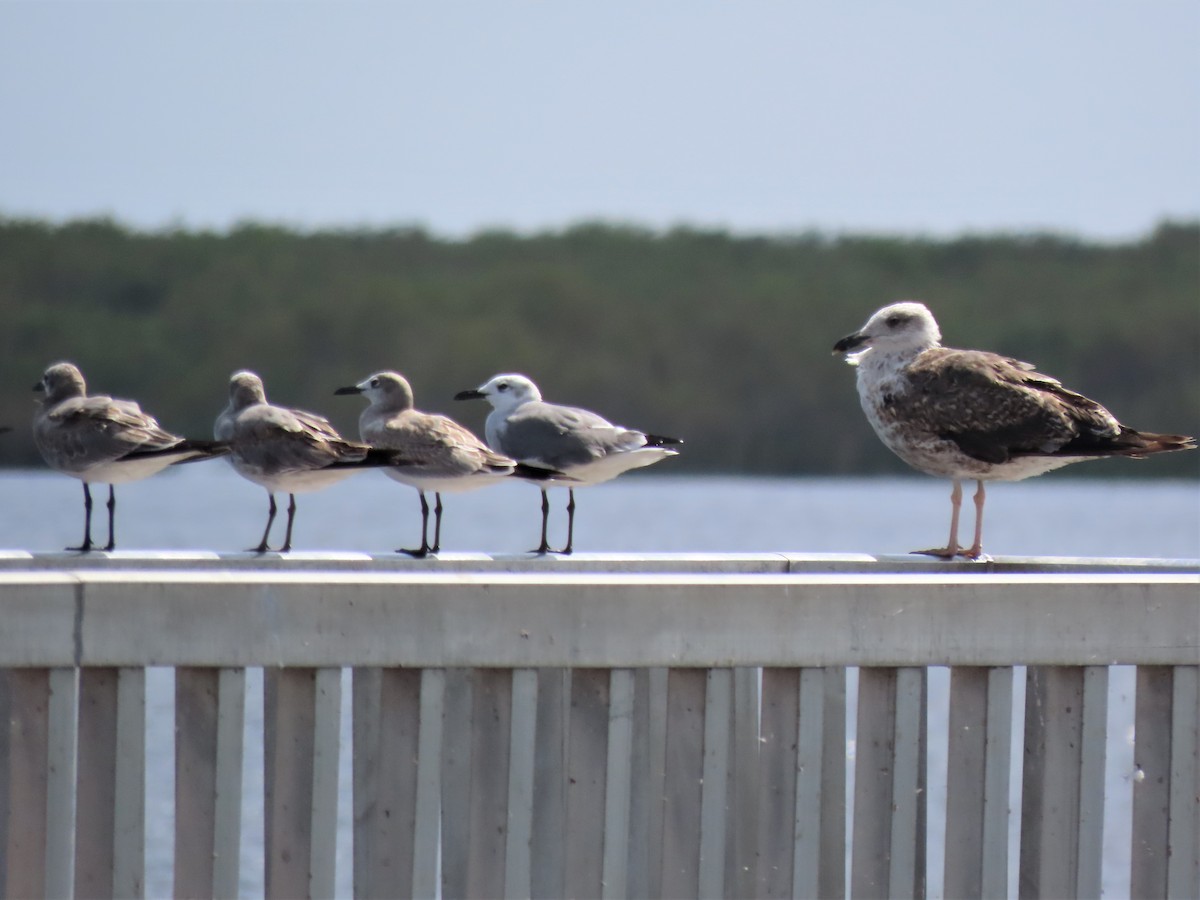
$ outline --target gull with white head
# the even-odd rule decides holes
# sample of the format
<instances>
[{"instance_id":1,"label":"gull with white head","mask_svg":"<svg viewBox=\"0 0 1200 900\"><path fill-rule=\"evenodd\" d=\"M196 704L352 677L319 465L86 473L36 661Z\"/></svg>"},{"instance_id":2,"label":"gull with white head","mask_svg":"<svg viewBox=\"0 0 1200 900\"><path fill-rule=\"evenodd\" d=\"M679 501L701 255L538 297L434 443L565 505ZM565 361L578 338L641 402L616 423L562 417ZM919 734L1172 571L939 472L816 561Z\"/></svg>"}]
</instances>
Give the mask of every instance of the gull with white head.
<instances>
[{"instance_id":1,"label":"gull with white head","mask_svg":"<svg viewBox=\"0 0 1200 900\"><path fill-rule=\"evenodd\" d=\"M417 490L422 514L422 535L420 548L397 551L419 558L439 552L443 508L441 494L467 491L498 483L501 479L515 475L532 480L553 478L559 473L524 465L491 449L473 433L447 416L423 412L415 409L412 389L407 379L395 372L381 370L356 385L336 389L336 395L363 395L369 402L359 418L360 439L372 446L401 451L408 464L402 467L384 467L384 474ZM425 493L432 491L435 496L435 522L433 544L428 543L429 506Z\"/></svg>"},{"instance_id":2,"label":"gull with white head","mask_svg":"<svg viewBox=\"0 0 1200 900\"><path fill-rule=\"evenodd\" d=\"M981 558L985 481L1017 481L1084 460L1120 456L1135 458L1196 447L1193 437L1136 431L1123 425L1099 403L1063 387L1057 379L1036 372L1033 365L986 351L953 349L941 346L941 333L931 312L920 302L898 302L874 313L860 330L838 341L833 350L857 368L857 387L863 411L882 442L914 469L953 480L950 534L946 547L914 552L945 558ZM977 481L975 538L970 548L960 548L957 536L964 478Z\"/></svg>"},{"instance_id":3,"label":"gull with white head","mask_svg":"<svg viewBox=\"0 0 1200 900\"><path fill-rule=\"evenodd\" d=\"M647 466L678 453L674 447L683 441L614 425L594 412L545 402L537 386L528 377L518 374L501 374L493 377L478 388L459 392L455 400L485 399L493 408L485 421L485 437L492 448L530 466L553 470L566 477L550 477L539 484L542 494L542 518L541 541L535 553L550 553L547 537L549 506L546 486L568 487L568 539L560 553L569 554L573 551L574 488L602 483L632 469Z\"/></svg>"},{"instance_id":4,"label":"gull with white head","mask_svg":"<svg viewBox=\"0 0 1200 900\"><path fill-rule=\"evenodd\" d=\"M290 552L296 507L295 494L322 489L365 469L403 464L403 456L395 451L377 450L360 443L345 440L327 419L310 412L273 405L268 402L262 380L257 374L244 370L232 374L229 386L229 403L215 421L214 432L219 440L228 441L231 448L230 461L238 474L265 488L269 498L269 513L262 539L252 552L267 553L269 535L277 510L274 494L281 491L290 494L285 539L279 552Z\"/></svg>"},{"instance_id":5,"label":"gull with white head","mask_svg":"<svg viewBox=\"0 0 1200 900\"><path fill-rule=\"evenodd\" d=\"M224 454L228 447L218 442L190 440L167 432L135 402L102 395L88 395L84 378L76 365L61 361L49 367L33 389L43 394L34 419L33 434L35 443L47 464L56 470L81 480L83 484L85 513L85 531L81 546L67 549L89 552L92 548L91 529L92 500L89 483L109 484L108 513L109 536L104 551L114 550L115 485L147 478L174 464L205 459Z\"/></svg>"}]
</instances>

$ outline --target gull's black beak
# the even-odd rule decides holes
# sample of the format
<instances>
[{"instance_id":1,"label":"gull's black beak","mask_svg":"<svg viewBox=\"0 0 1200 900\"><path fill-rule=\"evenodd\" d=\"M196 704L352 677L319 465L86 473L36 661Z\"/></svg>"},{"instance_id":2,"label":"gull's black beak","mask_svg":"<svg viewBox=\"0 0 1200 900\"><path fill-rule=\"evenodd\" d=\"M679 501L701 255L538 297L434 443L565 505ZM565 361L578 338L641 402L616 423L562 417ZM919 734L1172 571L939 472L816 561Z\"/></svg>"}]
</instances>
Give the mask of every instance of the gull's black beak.
<instances>
[{"instance_id":1,"label":"gull's black beak","mask_svg":"<svg viewBox=\"0 0 1200 900\"><path fill-rule=\"evenodd\" d=\"M834 355L841 354L845 354L857 348L868 341L867 337L860 333L855 333L847 336L838 341L834 346L833 351Z\"/></svg>"},{"instance_id":2,"label":"gull's black beak","mask_svg":"<svg viewBox=\"0 0 1200 900\"><path fill-rule=\"evenodd\" d=\"M359 394L363 393L362 389L356 385L352 386L340 387L334 391L334 395L346 395Z\"/></svg>"},{"instance_id":3,"label":"gull's black beak","mask_svg":"<svg viewBox=\"0 0 1200 900\"><path fill-rule=\"evenodd\" d=\"M45 388L44 384L40 381L34 384L32 388L33 392L44 392Z\"/></svg>"},{"instance_id":4,"label":"gull's black beak","mask_svg":"<svg viewBox=\"0 0 1200 900\"><path fill-rule=\"evenodd\" d=\"M458 401L485 398L487 395L477 389L459 391L453 398Z\"/></svg>"}]
</instances>

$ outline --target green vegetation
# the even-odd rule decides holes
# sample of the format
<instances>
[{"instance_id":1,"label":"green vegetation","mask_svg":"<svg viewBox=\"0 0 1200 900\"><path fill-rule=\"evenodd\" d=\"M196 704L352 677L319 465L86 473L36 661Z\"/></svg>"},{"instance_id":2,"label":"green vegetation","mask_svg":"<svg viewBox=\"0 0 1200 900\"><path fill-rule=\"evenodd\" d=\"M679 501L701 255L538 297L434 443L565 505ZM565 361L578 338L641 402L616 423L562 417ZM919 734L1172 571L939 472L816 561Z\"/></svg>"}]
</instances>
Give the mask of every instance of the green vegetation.
<instances>
[{"instance_id":1,"label":"green vegetation","mask_svg":"<svg viewBox=\"0 0 1200 900\"><path fill-rule=\"evenodd\" d=\"M555 401L592 407L622 423L684 438L687 446L671 472L846 474L906 471L876 441L858 407L853 371L829 354L832 344L887 301L916 297L930 304L949 344L991 349L1026 359L1104 404L1135 428L1196 434L1200 427L1200 223L1165 224L1140 242L1104 246L1056 236L976 236L950 240L826 236L746 237L689 229L658 232L594 223L527 237L489 231L460 242L441 239L417 229L301 233L253 224L222 233L177 231L142 234L105 220L60 225L0 218L0 423L16 426L0 443L0 465L36 463L26 424L32 414L29 389L49 362L77 361L95 391L137 399L170 430L208 436L233 369L258 370L276 402L322 411L353 436L360 404L332 397L333 390L384 367L407 374L422 408L448 412L479 430L485 408L453 404L452 395L501 371L525 372ZM1197 475L1200 452L1146 463L1095 463L1079 475Z\"/></svg>"}]
</instances>

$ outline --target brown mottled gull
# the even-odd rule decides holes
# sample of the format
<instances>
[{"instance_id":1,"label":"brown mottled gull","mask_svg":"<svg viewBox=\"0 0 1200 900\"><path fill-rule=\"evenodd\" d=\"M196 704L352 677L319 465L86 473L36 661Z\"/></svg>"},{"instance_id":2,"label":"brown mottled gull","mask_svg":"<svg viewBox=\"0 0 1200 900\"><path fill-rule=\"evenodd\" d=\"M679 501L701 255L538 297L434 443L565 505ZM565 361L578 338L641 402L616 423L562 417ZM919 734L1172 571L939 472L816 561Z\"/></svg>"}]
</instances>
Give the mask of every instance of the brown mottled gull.
<instances>
[{"instance_id":1,"label":"brown mottled gull","mask_svg":"<svg viewBox=\"0 0 1200 900\"><path fill-rule=\"evenodd\" d=\"M277 510L274 494L281 491L290 494L285 539L279 552L290 552L296 507L295 494L322 489L367 468L403 464L402 455L393 451L374 450L363 444L344 440L327 419L316 414L269 404L262 381L256 373L241 370L230 377L229 403L216 420L214 430L217 439L230 442L230 461L239 474L266 489L269 497L269 515L262 539L252 552L267 553L269 535Z\"/></svg>"},{"instance_id":2,"label":"brown mottled gull","mask_svg":"<svg viewBox=\"0 0 1200 900\"><path fill-rule=\"evenodd\" d=\"M107 503L109 536L104 551L114 550L115 485L147 478L174 464L209 458L226 453L226 446L217 442L189 440L165 431L153 417L142 411L137 403L101 395L87 395L85 381L79 369L69 362L60 362L49 367L33 389L43 394L34 419L33 436L36 445L49 467L82 480L85 503L85 529L82 545L66 549L88 552L92 549L91 516L93 505L89 483L109 484L109 498Z\"/></svg>"},{"instance_id":3,"label":"brown mottled gull","mask_svg":"<svg viewBox=\"0 0 1200 900\"><path fill-rule=\"evenodd\" d=\"M1084 460L1118 456L1138 458L1158 453L1196 448L1194 437L1139 432L1125 426L1100 404L1063 387L1056 379L1036 372L1031 364L984 351L942 348L940 331L933 316L923 304L903 301L878 310L860 330L838 341L833 350L857 368L857 386L863 410L881 441L904 461L924 473L953 479L950 535L946 547L914 552L945 558L960 556L975 559L982 555L982 523L986 481L1017 481ZM963 479L976 479L976 526L972 546L960 549L957 538Z\"/></svg>"}]
</instances>

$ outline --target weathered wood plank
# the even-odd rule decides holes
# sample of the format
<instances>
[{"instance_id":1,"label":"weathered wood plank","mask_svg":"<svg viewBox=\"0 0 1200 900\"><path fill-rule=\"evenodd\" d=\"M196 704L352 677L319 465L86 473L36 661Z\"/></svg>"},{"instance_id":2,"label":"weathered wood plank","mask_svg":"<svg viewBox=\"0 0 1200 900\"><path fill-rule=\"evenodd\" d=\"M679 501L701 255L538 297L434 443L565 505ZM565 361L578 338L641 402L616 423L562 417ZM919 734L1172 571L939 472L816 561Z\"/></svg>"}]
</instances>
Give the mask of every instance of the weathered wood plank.
<instances>
[{"instance_id":1,"label":"weathered wood plank","mask_svg":"<svg viewBox=\"0 0 1200 900\"><path fill-rule=\"evenodd\" d=\"M505 879L507 805L510 741L511 695L511 671L503 669L477 669L472 672L472 690L469 828L466 882L466 897L497 897L503 894Z\"/></svg>"},{"instance_id":2,"label":"weathered wood plank","mask_svg":"<svg viewBox=\"0 0 1200 900\"><path fill-rule=\"evenodd\" d=\"M632 743L632 772L628 861L628 895L635 897L661 897L664 800L668 670L664 668L634 669L634 709Z\"/></svg>"},{"instance_id":3,"label":"weathered wood plank","mask_svg":"<svg viewBox=\"0 0 1200 900\"><path fill-rule=\"evenodd\" d=\"M733 715L733 673L729 668L708 669L705 698L703 759L700 822L699 897L716 898L724 896L726 855L727 807L730 761L730 749Z\"/></svg>"},{"instance_id":4,"label":"weathered wood plank","mask_svg":"<svg viewBox=\"0 0 1200 900\"><path fill-rule=\"evenodd\" d=\"M758 841L758 794L760 743L761 670L751 667L735 667L733 671L733 708L730 759L728 807L726 833L726 882L723 892L724 896L747 897L756 894Z\"/></svg>"},{"instance_id":5,"label":"weathered wood plank","mask_svg":"<svg viewBox=\"0 0 1200 900\"><path fill-rule=\"evenodd\" d=\"M601 882L601 893L604 898L619 898L629 896L629 846L631 805L633 724L635 691L633 670L615 669L610 673L606 773L604 808L603 859Z\"/></svg>"},{"instance_id":6,"label":"weathered wood plank","mask_svg":"<svg viewBox=\"0 0 1200 900\"><path fill-rule=\"evenodd\" d=\"M416 805L416 831L414 837L414 856L412 897L431 897L436 894L438 882L438 858L441 835L440 804L442 769L443 714L446 688L445 671L438 669L427 669L422 672L421 683Z\"/></svg>"},{"instance_id":7,"label":"weathered wood plank","mask_svg":"<svg viewBox=\"0 0 1200 900\"><path fill-rule=\"evenodd\" d=\"M442 896L448 898L468 897L467 880L470 826L472 729L472 697L473 679L470 669L448 669L444 674L442 759L441 764L441 866Z\"/></svg>"},{"instance_id":8,"label":"weathered wood plank","mask_svg":"<svg viewBox=\"0 0 1200 900\"><path fill-rule=\"evenodd\" d=\"M667 700L664 811L662 894L669 897L691 897L699 894L701 800L705 699L707 676L706 670L676 668L669 671Z\"/></svg>"},{"instance_id":9,"label":"weathered wood plank","mask_svg":"<svg viewBox=\"0 0 1200 900\"><path fill-rule=\"evenodd\" d=\"M825 666L823 675L824 699L822 708L823 742L821 765L821 811L820 815L821 837L820 886L819 897L845 896L846 825L847 792L846 666ZM802 706L801 715L801 727L805 727L808 716Z\"/></svg>"},{"instance_id":10,"label":"weathered wood plank","mask_svg":"<svg viewBox=\"0 0 1200 900\"><path fill-rule=\"evenodd\" d=\"M1107 702L1107 670L1101 667L1031 667L1027 672L1021 845L1018 888L1020 897L1075 896L1085 889L1099 886L1103 810L1093 805L1094 796L1103 797L1104 739Z\"/></svg>"},{"instance_id":11,"label":"weathered wood plank","mask_svg":"<svg viewBox=\"0 0 1200 900\"><path fill-rule=\"evenodd\" d=\"M509 765L507 836L505 864L505 897L530 897L532 890L531 867L531 849L533 821L538 689L538 673L531 669L519 669L512 672L512 704Z\"/></svg>"},{"instance_id":12,"label":"weathered wood plank","mask_svg":"<svg viewBox=\"0 0 1200 900\"><path fill-rule=\"evenodd\" d=\"M3 774L7 784L5 865L3 883L4 897L31 897L50 896L46 886L48 793L48 762L50 707L50 671L45 669L15 669L4 672L7 684L9 715L6 719L7 769ZM69 882L65 893L59 892L57 896L66 896L72 891Z\"/></svg>"},{"instance_id":13,"label":"weathered wood plank","mask_svg":"<svg viewBox=\"0 0 1200 900\"><path fill-rule=\"evenodd\" d=\"M830 852L823 847L823 817L831 805L827 795L833 788L824 783L823 774L826 770L826 755L830 752L826 733L827 681L844 675L842 669L827 678L826 672L818 667L799 670L799 714L796 725L795 821L793 831L791 897L820 896L823 871L829 864ZM844 779L841 775L842 793L833 798L840 813L837 820L843 824L843 830L838 836L836 851L840 860L844 859ZM845 766L844 726L835 743L842 774ZM838 865L837 882L844 883L844 865ZM840 712L844 722L844 706Z\"/></svg>"},{"instance_id":14,"label":"weathered wood plank","mask_svg":"<svg viewBox=\"0 0 1200 900\"><path fill-rule=\"evenodd\" d=\"M49 897L73 896L75 877L76 785L78 736L79 672L71 668L53 668L49 673L46 798L45 895Z\"/></svg>"},{"instance_id":15,"label":"weathered wood plank","mask_svg":"<svg viewBox=\"0 0 1200 900\"><path fill-rule=\"evenodd\" d=\"M113 849L113 813L116 802L116 741L118 671L114 668L85 668L79 672L77 777L76 787L75 897L84 898L112 895Z\"/></svg>"},{"instance_id":16,"label":"weathered wood plank","mask_svg":"<svg viewBox=\"0 0 1200 900\"><path fill-rule=\"evenodd\" d=\"M955 851L945 853L944 888L946 896L963 898L1007 895L1008 792L1010 765L1012 670L1008 668L955 667L951 674L946 835L952 836Z\"/></svg>"},{"instance_id":17,"label":"weathered wood plank","mask_svg":"<svg viewBox=\"0 0 1200 900\"><path fill-rule=\"evenodd\" d=\"M562 668L538 670L537 727L535 738L534 802L531 842L531 893L534 898L560 898L566 895L566 787L568 723L570 716L570 670Z\"/></svg>"},{"instance_id":18,"label":"weathered wood plank","mask_svg":"<svg viewBox=\"0 0 1200 900\"><path fill-rule=\"evenodd\" d=\"M465 575L461 573L120 571L80 570L77 574L81 609L77 645L59 636L76 632L75 604L56 603L63 589L55 572L38 576L0 571L0 607L33 618L31 602L47 601L21 645L0 635L0 665L261 665L263 648L271 647L272 663L299 666L378 665L432 666L475 665L510 667L567 666L596 667L762 665L986 665L1193 664L1200 647L1194 624L1200 612L1200 576L1184 574L991 574L985 579L963 574L624 575L620 574ZM1144 615L1148 595L1153 597L1155 616ZM409 624L400 633L389 625L399 619Z\"/></svg>"},{"instance_id":19,"label":"weathered wood plank","mask_svg":"<svg viewBox=\"0 0 1200 900\"><path fill-rule=\"evenodd\" d=\"M597 899L602 893L605 793L609 722L610 671L601 669L574 669L571 674L571 699L568 741L566 802L566 896Z\"/></svg>"},{"instance_id":20,"label":"weathered wood plank","mask_svg":"<svg viewBox=\"0 0 1200 900\"><path fill-rule=\"evenodd\" d=\"M1180 666L1173 668L1171 764L1171 786L1168 837L1169 855L1167 877L1167 892L1170 897L1184 898L1200 896L1200 666Z\"/></svg>"},{"instance_id":21,"label":"weathered wood plank","mask_svg":"<svg viewBox=\"0 0 1200 900\"><path fill-rule=\"evenodd\" d=\"M1172 667L1142 666L1137 669L1136 685L1134 765L1139 776L1134 780L1131 871L1131 897L1167 897L1171 777L1171 717L1174 688Z\"/></svg>"},{"instance_id":22,"label":"weathered wood plank","mask_svg":"<svg viewBox=\"0 0 1200 900\"><path fill-rule=\"evenodd\" d=\"M761 758L757 879L755 890L746 895L765 899L793 897L793 871L802 877L810 875L812 879L803 895L816 896L817 852L820 840L819 826L814 834L807 827L819 820L819 801L816 809L808 805L808 795L802 801L796 780L806 774L799 759L799 741L809 736L799 728L801 670L794 668L770 668L762 670ZM818 753L818 780L821 736L819 729L815 736ZM812 847L811 858L805 851Z\"/></svg>"},{"instance_id":23,"label":"weathered wood plank","mask_svg":"<svg viewBox=\"0 0 1200 900\"><path fill-rule=\"evenodd\" d=\"M377 667L357 667L352 670L351 702L352 706L352 736L353 846L354 858L353 889L356 900L363 900L376 895L376 861L382 852L378 846L379 806L377 802L379 791L381 758L380 737L382 669Z\"/></svg>"}]
</instances>

